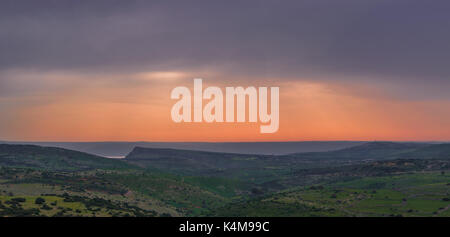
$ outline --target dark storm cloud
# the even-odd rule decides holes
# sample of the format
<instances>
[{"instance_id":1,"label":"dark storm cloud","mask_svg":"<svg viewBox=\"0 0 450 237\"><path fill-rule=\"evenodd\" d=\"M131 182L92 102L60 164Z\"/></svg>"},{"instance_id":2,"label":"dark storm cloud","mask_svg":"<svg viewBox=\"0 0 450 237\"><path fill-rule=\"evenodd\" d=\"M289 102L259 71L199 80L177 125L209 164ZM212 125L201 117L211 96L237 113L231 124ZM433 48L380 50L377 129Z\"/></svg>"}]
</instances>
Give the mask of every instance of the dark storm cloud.
<instances>
[{"instance_id":1,"label":"dark storm cloud","mask_svg":"<svg viewBox=\"0 0 450 237\"><path fill-rule=\"evenodd\" d=\"M389 0L366 1L362 0L312 0L308 1L2 1L0 9L0 69L85 70L142 70L185 70L210 67L219 68L229 74L264 76L305 77L319 77L332 79L362 77L411 82L447 83L450 76L450 29L450 5L449 1Z\"/></svg>"}]
</instances>

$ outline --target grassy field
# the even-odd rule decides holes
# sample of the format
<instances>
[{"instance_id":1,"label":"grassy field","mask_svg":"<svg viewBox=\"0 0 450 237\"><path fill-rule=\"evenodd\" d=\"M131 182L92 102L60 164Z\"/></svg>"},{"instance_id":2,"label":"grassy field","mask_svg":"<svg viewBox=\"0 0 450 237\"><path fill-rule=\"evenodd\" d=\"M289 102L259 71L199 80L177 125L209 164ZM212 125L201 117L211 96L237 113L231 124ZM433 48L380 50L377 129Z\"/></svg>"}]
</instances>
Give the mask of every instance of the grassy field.
<instances>
[{"instance_id":1,"label":"grassy field","mask_svg":"<svg viewBox=\"0 0 450 237\"><path fill-rule=\"evenodd\" d=\"M96 216L100 217L115 216L148 216L155 215L155 213L145 211L135 207L131 207L114 203L104 199L91 199L83 197L66 195L61 196L45 195L38 196L0 196L0 207L2 216Z\"/></svg>"},{"instance_id":2,"label":"grassy field","mask_svg":"<svg viewBox=\"0 0 450 237\"><path fill-rule=\"evenodd\" d=\"M361 178L351 181L339 182L328 184L323 184L284 191L254 200L231 204L215 211L218 216L332 216L418 216L450 216L450 174L433 173L409 174L386 177L379 177Z\"/></svg>"}]
</instances>

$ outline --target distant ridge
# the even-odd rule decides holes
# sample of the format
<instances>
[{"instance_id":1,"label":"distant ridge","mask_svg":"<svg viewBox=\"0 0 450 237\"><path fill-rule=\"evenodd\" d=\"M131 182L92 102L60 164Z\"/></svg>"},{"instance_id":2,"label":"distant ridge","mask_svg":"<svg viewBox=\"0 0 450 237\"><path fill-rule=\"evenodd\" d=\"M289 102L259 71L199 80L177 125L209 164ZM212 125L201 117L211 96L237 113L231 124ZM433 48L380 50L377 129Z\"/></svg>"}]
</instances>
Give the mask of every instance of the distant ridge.
<instances>
[{"instance_id":1,"label":"distant ridge","mask_svg":"<svg viewBox=\"0 0 450 237\"><path fill-rule=\"evenodd\" d=\"M21 141L11 142L5 141L2 143L13 144L29 144L43 146L57 147L85 152L102 156L111 157L123 157L132 151L134 147L153 148L168 148L186 150L191 150L215 152L249 154L274 155L284 155L292 153L309 152L320 152L336 150L363 144L366 142L354 141L311 141L289 142L19 142Z\"/></svg>"},{"instance_id":2,"label":"distant ridge","mask_svg":"<svg viewBox=\"0 0 450 237\"><path fill-rule=\"evenodd\" d=\"M229 153L217 152L205 151L189 150L166 148L153 148L135 147L125 158L125 160L151 159L166 158L209 158L212 156L220 155L222 157L240 157L238 156L246 157L254 155L257 156L265 156L263 155L249 154Z\"/></svg>"},{"instance_id":3,"label":"distant ridge","mask_svg":"<svg viewBox=\"0 0 450 237\"><path fill-rule=\"evenodd\" d=\"M146 168L155 168L161 170L184 174L189 174L216 175L220 173L221 175L234 174L254 174L270 170L276 172L283 170L300 169L306 167L311 167L312 162L318 167L325 165L359 164L369 161L382 161L404 159L450 159L450 144L403 143L385 142L370 142L360 145L335 151L323 152L312 152L278 156L269 155L245 154L212 152L187 150L135 147L131 153L127 155L124 161Z\"/></svg>"},{"instance_id":4,"label":"distant ridge","mask_svg":"<svg viewBox=\"0 0 450 237\"><path fill-rule=\"evenodd\" d=\"M352 160L377 160L400 159L445 159L450 157L450 144L410 143L386 142L370 142L356 146L335 151L325 152L299 153L289 155L298 158L315 159Z\"/></svg>"},{"instance_id":5,"label":"distant ridge","mask_svg":"<svg viewBox=\"0 0 450 237\"><path fill-rule=\"evenodd\" d=\"M439 144L424 146L414 150L408 153L401 154L400 153L399 158L422 159L450 159L450 143L447 143L443 144Z\"/></svg>"},{"instance_id":6,"label":"distant ridge","mask_svg":"<svg viewBox=\"0 0 450 237\"><path fill-rule=\"evenodd\" d=\"M308 166L312 160L321 161L328 163L349 163L371 160L376 161L402 159L450 159L450 144L403 143L385 142L370 142L334 151L297 153L288 155L265 155L230 153L162 148L154 148L136 147L123 159L112 159L77 151L53 147L45 147L33 145L22 145L0 144L0 166L25 167L63 171L83 170L101 168L109 169L124 168L149 167L172 171L179 171L186 174L199 172L205 174L211 172L240 171L245 170L253 172L259 172L265 169L278 170L287 168L302 167Z\"/></svg>"},{"instance_id":7,"label":"distant ridge","mask_svg":"<svg viewBox=\"0 0 450 237\"><path fill-rule=\"evenodd\" d=\"M224 169L239 169L244 170L248 168L254 169L255 168L262 167L268 163L275 165L277 165L277 160L276 156L228 153L188 150L182 150L166 148L151 148L135 147L131 153L127 155L124 161L136 165L143 167L151 167L164 170L177 171L185 174L202 172L216 171Z\"/></svg>"},{"instance_id":8,"label":"distant ridge","mask_svg":"<svg viewBox=\"0 0 450 237\"><path fill-rule=\"evenodd\" d=\"M368 142L363 144L338 150L325 152L308 152L277 156L268 155L248 154L230 153L190 150L166 148L156 148L136 147L126 156L125 160L144 160L165 158L190 159L209 159L212 157L220 156L222 158L251 157L270 158L278 157L291 158L304 158L356 160L373 159L378 160L406 158L407 159L433 159L450 158L450 143L440 144L416 143L379 142Z\"/></svg>"}]
</instances>

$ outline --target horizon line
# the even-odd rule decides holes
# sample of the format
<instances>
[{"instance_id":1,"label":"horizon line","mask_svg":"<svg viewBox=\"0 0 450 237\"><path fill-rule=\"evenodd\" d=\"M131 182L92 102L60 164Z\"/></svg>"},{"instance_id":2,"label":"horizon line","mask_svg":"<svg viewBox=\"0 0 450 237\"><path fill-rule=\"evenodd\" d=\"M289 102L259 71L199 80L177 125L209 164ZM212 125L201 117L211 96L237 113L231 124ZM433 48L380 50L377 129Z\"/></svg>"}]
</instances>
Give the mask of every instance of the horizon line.
<instances>
[{"instance_id":1,"label":"horizon line","mask_svg":"<svg viewBox=\"0 0 450 237\"><path fill-rule=\"evenodd\" d=\"M288 143L311 142L400 142L404 143L406 142L415 143L426 142L424 143L437 142L443 142L445 143L450 142L450 140L305 140L283 141L106 141L108 140L100 141L53 141L55 140L49 141L38 141L16 140L0 140L0 142L11 142L18 143L16 142L37 143Z\"/></svg>"}]
</instances>

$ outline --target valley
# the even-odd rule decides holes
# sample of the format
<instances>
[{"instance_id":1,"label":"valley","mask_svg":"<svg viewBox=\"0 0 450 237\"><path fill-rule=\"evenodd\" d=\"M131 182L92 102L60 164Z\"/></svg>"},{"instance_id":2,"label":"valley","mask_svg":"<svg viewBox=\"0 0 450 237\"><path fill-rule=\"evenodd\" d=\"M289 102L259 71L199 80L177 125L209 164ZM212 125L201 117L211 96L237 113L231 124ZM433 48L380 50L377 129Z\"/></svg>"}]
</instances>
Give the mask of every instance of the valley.
<instances>
[{"instance_id":1,"label":"valley","mask_svg":"<svg viewBox=\"0 0 450 237\"><path fill-rule=\"evenodd\" d=\"M67 149L32 145L0 144L0 216L146 216L150 217L205 216L375 216L383 217L450 216L450 144L443 144L372 142L332 151L300 153L285 155L258 155L155 148L136 147L123 159L111 159Z\"/></svg>"}]
</instances>

